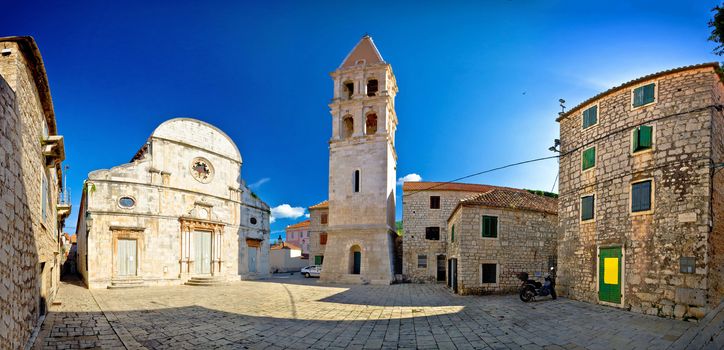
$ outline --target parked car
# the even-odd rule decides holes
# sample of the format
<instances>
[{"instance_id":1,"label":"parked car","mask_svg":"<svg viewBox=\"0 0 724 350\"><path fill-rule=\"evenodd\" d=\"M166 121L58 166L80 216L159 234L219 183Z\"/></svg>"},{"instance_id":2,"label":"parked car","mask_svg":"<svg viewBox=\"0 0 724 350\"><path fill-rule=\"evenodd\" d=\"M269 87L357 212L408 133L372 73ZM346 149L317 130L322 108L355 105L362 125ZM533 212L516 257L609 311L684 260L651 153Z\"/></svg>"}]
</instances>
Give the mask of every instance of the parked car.
<instances>
[{"instance_id":1,"label":"parked car","mask_svg":"<svg viewBox=\"0 0 724 350\"><path fill-rule=\"evenodd\" d=\"M322 270L322 266L320 265L310 265L312 266L308 266L301 269L301 274L306 278L315 277L319 277Z\"/></svg>"}]
</instances>

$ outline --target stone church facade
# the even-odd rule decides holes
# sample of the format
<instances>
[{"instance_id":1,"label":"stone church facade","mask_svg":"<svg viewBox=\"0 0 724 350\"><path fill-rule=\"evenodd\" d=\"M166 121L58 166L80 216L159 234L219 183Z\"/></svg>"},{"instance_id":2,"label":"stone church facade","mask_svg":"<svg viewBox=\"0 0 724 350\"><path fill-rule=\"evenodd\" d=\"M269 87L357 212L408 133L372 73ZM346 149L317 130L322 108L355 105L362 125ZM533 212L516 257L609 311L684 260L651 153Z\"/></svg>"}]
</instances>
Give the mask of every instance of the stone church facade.
<instances>
[{"instance_id":1,"label":"stone church facade","mask_svg":"<svg viewBox=\"0 0 724 350\"><path fill-rule=\"evenodd\" d=\"M25 347L34 328L39 326L39 321L55 298L59 283L61 253L60 248L60 238L65 221L70 212L70 204L59 200L62 187L61 163L65 158L63 137L59 135L45 67L37 45L32 37L7 37L0 39L0 129L0 235L0 342L0 348L21 349Z\"/></svg>"},{"instance_id":2,"label":"stone church facade","mask_svg":"<svg viewBox=\"0 0 724 350\"><path fill-rule=\"evenodd\" d=\"M397 85L391 66L385 62L369 36L364 36L335 71L331 75L334 81L334 96L329 106L331 110L332 136L330 140L328 217L327 238L324 251L324 267L320 277L322 282L390 284L394 279L394 259L396 168L395 133L397 126L397 118L394 107Z\"/></svg>"},{"instance_id":3,"label":"stone church facade","mask_svg":"<svg viewBox=\"0 0 724 350\"><path fill-rule=\"evenodd\" d=\"M710 63L664 71L633 80L591 98L559 117L561 144L559 217L560 221L558 286L562 295L578 300L609 305L647 314L678 318L700 318L721 302L724 291L724 173L721 169L724 161L724 116L721 111L724 94L718 63Z\"/></svg>"},{"instance_id":4,"label":"stone church facade","mask_svg":"<svg viewBox=\"0 0 724 350\"><path fill-rule=\"evenodd\" d=\"M190 118L179 118L166 121L156 129L130 162L110 169L90 172L85 184L77 227L79 271L90 288L118 288L145 285L169 285L210 280L226 281L264 277L269 275L269 207L246 187L241 177L242 156L233 141L223 132L210 124Z\"/></svg>"}]
</instances>

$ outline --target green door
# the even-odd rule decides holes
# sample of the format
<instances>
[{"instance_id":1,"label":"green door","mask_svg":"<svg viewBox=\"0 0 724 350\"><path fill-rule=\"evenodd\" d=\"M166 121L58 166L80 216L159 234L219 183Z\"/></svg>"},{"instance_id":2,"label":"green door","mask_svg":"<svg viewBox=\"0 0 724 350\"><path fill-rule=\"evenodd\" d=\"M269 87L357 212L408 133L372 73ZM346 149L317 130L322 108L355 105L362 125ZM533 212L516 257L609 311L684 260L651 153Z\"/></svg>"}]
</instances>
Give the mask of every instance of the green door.
<instances>
[{"instance_id":1,"label":"green door","mask_svg":"<svg viewBox=\"0 0 724 350\"><path fill-rule=\"evenodd\" d=\"M323 261L323 256L318 255L316 256L315 257L315 265L322 265Z\"/></svg>"},{"instance_id":2,"label":"green door","mask_svg":"<svg viewBox=\"0 0 724 350\"><path fill-rule=\"evenodd\" d=\"M361 252L353 252L353 274L360 274L361 266Z\"/></svg>"},{"instance_id":3,"label":"green door","mask_svg":"<svg viewBox=\"0 0 724 350\"><path fill-rule=\"evenodd\" d=\"M599 255L599 300L602 301L620 304L621 300L621 262L622 256L620 247L614 247L610 248L601 248Z\"/></svg>"}]
</instances>

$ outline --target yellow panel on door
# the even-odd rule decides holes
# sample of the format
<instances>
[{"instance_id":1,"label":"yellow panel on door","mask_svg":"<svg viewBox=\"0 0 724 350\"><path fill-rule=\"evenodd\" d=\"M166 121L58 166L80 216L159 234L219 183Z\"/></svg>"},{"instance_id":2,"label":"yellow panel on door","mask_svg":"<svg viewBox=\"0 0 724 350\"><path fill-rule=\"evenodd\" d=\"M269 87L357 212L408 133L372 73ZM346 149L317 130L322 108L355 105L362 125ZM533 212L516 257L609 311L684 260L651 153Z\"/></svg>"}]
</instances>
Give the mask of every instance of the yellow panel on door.
<instances>
[{"instance_id":1,"label":"yellow panel on door","mask_svg":"<svg viewBox=\"0 0 724 350\"><path fill-rule=\"evenodd\" d=\"M619 272L619 267L618 269L619 262L619 258L604 258L604 274L603 278L605 284L611 284L615 285L618 284Z\"/></svg>"}]
</instances>

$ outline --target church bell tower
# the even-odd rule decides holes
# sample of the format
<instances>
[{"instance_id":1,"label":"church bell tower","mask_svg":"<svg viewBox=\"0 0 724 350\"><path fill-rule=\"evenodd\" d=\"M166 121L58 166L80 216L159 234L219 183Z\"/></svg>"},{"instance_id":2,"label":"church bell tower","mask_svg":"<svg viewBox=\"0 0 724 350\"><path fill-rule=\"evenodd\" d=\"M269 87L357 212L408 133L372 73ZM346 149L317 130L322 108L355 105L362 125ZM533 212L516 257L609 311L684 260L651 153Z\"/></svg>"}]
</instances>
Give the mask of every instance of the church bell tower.
<instances>
[{"instance_id":1,"label":"church bell tower","mask_svg":"<svg viewBox=\"0 0 724 350\"><path fill-rule=\"evenodd\" d=\"M329 216L328 237L321 280L327 282L388 284L394 281L395 205L396 197L396 167L395 134L397 123L394 102L398 87L391 66L384 61L370 36L365 35L331 75L334 81L334 97L329 105L332 124L332 134L329 144Z\"/></svg>"}]
</instances>

